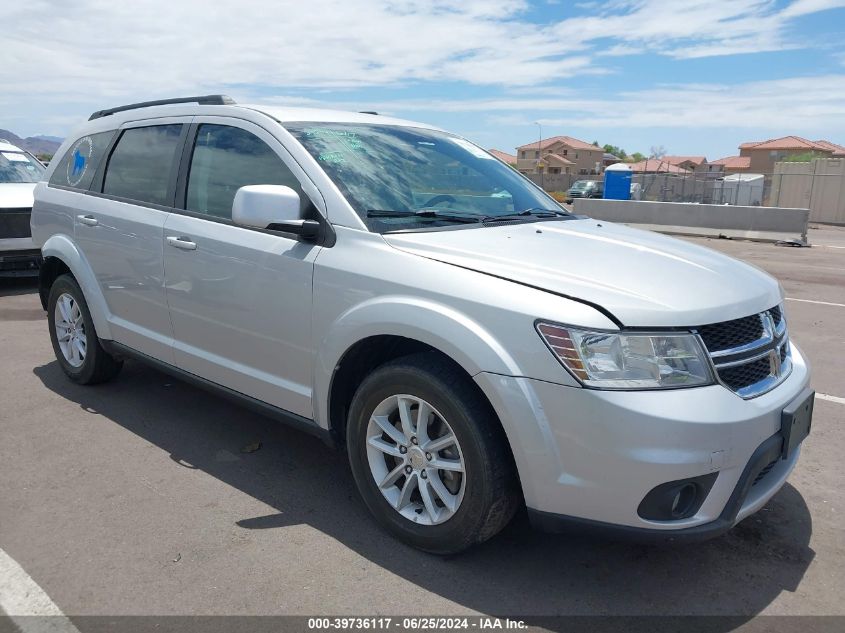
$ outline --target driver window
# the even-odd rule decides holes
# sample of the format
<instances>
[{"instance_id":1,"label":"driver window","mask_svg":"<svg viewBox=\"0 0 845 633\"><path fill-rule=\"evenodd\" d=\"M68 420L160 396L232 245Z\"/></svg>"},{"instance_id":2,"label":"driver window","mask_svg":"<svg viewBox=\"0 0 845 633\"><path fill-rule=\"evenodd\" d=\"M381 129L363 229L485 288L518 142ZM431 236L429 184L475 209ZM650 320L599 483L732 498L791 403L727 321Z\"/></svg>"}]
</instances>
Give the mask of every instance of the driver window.
<instances>
[{"instance_id":1,"label":"driver window","mask_svg":"<svg viewBox=\"0 0 845 633\"><path fill-rule=\"evenodd\" d=\"M301 189L300 183L279 157L266 143L250 132L236 127L212 124L203 124L199 127L192 156L187 185L186 205L187 210L231 220L232 205L236 191L242 186L260 184L284 185L296 190L303 202L307 200Z\"/></svg>"}]
</instances>

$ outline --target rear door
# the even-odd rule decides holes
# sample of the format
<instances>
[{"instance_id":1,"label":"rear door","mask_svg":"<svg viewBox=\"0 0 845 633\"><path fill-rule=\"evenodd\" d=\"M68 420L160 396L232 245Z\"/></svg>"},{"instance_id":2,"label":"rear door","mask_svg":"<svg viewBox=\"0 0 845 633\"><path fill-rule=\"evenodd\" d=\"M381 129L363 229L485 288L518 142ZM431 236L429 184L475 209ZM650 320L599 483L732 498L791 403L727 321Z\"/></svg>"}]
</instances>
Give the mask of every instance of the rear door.
<instances>
[{"instance_id":1,"label":"rear door","mask_svg":"<svg viewBox=\"0 0 845 633\"><path fill-rule=\"evenodd\" d=\"M178 201L183 210L170 215L165 222L164 241L167 297L173 326L175 362L181 369L296 414L311 418L312 363L311 328L312 279L314 262L320 247L292 236L236 226L231 219L232 202L238 187L253 184L284 184L298 190L304 206L311 204L301 184L315 196L317 191L283 147L270 133L254 123L221 117L196 117L184 156Z\"/></svg>"},{"instance_id":2,"label":"rear door","mask_svg":"<svg viewBox=\"0 0 845 633\"><path fill-rule=\"evenodd\" d=\"M172 331L164 287L163 226L172 208L180 156L191 118L179 117L128 124L120 130L105 164L92 184L91 195L85 196L85 205L76 210L74 233L77 241L95 274L111 315L110 325L115 340L159 360L172 363Z\"/></svg>"}]
</instances>

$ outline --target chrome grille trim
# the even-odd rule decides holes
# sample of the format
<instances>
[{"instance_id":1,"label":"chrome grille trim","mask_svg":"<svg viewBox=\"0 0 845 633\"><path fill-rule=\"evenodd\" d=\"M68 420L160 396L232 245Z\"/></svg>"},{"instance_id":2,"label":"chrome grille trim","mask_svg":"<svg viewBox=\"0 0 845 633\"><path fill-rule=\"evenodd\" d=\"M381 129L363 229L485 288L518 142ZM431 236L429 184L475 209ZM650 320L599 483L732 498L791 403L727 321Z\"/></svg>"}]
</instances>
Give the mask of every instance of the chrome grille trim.
<instances>
[{"instance_id":1,"label":"chrome grille trim","mask_svg":"<svg viewBox=\"0 0 845 633\"><path fill-rule=\"evenodd\" d=\"M740 319L701 327L696 330L703 345L708 351L713 369L718 382L744 399L754 398L771 390L788 377L792 369L792 362L786 323L781 306L777 306L761 313ZM746 340L732 347L724 348L726 332L736 331L736 324L741 322L746 326L755 315L759 319L762 336L752 341ZM717 349L710 351L708 344L708 338ZM763 364L768 357L768 372ZM760 379L762 372L767 372Z\"/></svg>"}]
</instances>

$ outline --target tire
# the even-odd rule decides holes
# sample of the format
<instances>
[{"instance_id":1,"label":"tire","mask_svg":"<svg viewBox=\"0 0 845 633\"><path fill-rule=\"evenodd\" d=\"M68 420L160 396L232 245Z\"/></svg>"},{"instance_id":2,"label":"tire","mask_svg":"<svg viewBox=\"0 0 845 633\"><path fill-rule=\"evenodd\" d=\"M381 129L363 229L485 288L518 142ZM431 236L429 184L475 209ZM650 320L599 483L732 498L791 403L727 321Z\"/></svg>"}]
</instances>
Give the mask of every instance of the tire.
<instances>
[{"instance_id":1,"label":"tire","mask_svg":"<svg viewBox=\"0 0 845 633\"><path fill-rule=\"evenodd\" d=\"M74 382L85 385L105 382L116 376L122 367L123 362L113 357L104 350L96 333L90 312L81 289L75 279L69 273L58 277L51 286L47 304L48 322L51 341L58 362L65 374ZM63 333L61 341L57 327L57 323Z\"/></svg>"},{"instance_id":2,"label":"tire","mask_svg":"<svg viewBox=\"0 0 845 633\"><path fill-rule=\"evenodd\" d=\"M353 397L347 425L347 447L354 479L365 503L379 524L400 540L418 549L437 554L452 554L489 539L507 525L522 501L514 462L503 430L489 404L472 381L459 367L436 353L429 352L404 357L381 366L364 379ZM427 413L427 432L416 439L419 426L417 417L422 407ZM407 404L412 432L404 434L400 403ZM417 490L405 497L406 485ZM450 432L457 441L449 444ZM385 420L390 428L383 432Z\"/></svg>"}]
</instances>

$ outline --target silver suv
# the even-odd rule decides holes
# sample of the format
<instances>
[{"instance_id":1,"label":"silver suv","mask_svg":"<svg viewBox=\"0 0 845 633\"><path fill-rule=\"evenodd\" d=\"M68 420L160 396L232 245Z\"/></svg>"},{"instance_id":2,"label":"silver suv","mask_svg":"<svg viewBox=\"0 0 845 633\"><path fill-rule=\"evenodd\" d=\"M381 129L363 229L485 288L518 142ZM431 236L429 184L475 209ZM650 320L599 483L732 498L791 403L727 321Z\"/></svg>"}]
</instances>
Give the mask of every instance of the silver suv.
<instances>
[{"instance_id":1,"label":"silver suv","mask_svg":"<svg viewBox=\"0 0 845 633\"><path fill-rule=\"evenodd\" d=\"M456 552L495 535L524 503L534 524L553 531L573 524L646 538L701 538L721 533L762 506L785 483L809 429L813 399L806 360L789 340L779 283L752 266L668 237L568 214L534 184L464 138L424 125L371 114L239 105L225 97L211 96L138 104L98 112L65 143L36 190L31 229L44 257L39 286L58 363L70 379L86 385L114 378L126 358L140 360L222 393L346 449L359 494L380 524L407 543L435 553Z\"/></svg>"}]
</instances>

